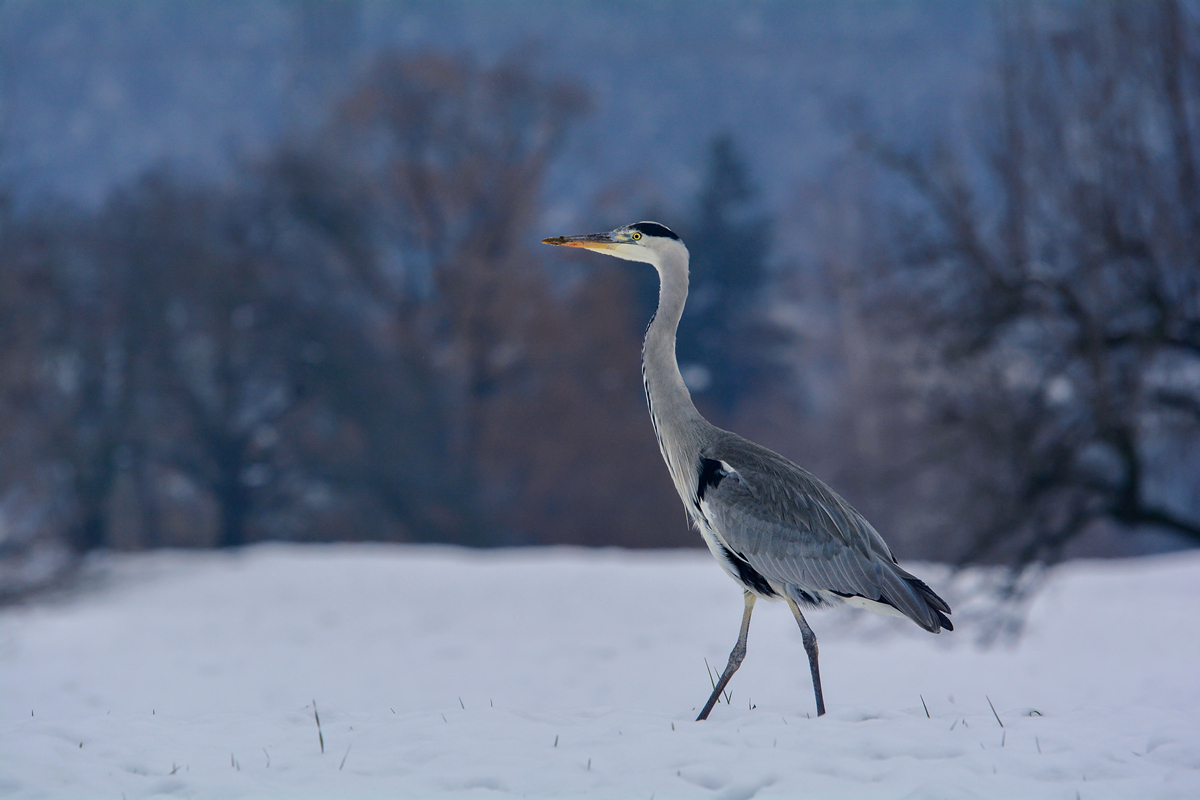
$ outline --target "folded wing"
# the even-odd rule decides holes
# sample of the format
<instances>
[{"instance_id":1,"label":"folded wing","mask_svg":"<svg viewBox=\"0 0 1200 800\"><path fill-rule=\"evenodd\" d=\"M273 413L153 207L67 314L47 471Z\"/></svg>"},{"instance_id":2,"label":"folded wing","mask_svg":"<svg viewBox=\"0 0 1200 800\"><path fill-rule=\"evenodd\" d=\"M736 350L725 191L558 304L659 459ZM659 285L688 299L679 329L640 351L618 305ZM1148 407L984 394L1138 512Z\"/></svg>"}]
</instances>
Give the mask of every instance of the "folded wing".
<instances>
[{"instance_id":1,"label":"folded wing","mask_svg":"<svg viewBox=\"0 0 1200 800\"><path fill-rule=\"evenodd\" d=\"M736 557L745 561L766 578L812 596L833 595L850 600L861 599L889 606L929 631L952 630L949 606L924 583L898 566L889 548L869 522L823 482L782 456L728 432L701 453L698 507L713 531Z\"/></svg>"}]
</instances>

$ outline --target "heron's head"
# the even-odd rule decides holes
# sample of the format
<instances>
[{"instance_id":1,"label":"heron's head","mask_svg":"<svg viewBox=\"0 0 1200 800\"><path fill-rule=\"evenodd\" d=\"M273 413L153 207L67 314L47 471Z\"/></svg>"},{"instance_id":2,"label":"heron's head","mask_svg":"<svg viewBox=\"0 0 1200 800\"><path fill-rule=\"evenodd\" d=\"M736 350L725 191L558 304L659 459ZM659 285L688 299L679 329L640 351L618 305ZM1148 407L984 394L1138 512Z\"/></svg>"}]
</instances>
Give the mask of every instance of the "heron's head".
<instances>
[{"instance_id":1,"label":"heron's head","mask_svg":"<svg viewBox=\"0 0 1200 800\"><path fill-rule=\"evenodd\" d=\"M584 248L627 260L644 262L656 265L661 264L665 255L675 248L686 251L679 237L665 226L656 222L644 221L618 228L609 232L581 235L554 237L542 240L544 244Z\"/></svg>"}]
</instances>

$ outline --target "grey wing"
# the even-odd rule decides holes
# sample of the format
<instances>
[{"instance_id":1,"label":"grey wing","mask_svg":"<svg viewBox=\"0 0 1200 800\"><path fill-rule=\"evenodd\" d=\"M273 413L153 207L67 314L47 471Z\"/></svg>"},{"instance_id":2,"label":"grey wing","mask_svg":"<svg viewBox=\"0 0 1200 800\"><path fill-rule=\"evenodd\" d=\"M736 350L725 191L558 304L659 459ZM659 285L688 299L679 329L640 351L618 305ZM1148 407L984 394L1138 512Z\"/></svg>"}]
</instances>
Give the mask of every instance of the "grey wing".
<instances>
[{"instance_id":1,"label":"grey wing","mask_svg":"<svg viewBox=\"0 0 1200 800\"><path fill-rule=\"evenodd\" d=\"M772 582L789 585L809 594L830 593L846 598L862 598L890 606L929 631L952 630L948 605L921 581L898 566L888 546L866 519L819 479L776 453L730 435L730 439L702 453L698 502L702 514L730 551Z\"/></svg>"}]
</instances>

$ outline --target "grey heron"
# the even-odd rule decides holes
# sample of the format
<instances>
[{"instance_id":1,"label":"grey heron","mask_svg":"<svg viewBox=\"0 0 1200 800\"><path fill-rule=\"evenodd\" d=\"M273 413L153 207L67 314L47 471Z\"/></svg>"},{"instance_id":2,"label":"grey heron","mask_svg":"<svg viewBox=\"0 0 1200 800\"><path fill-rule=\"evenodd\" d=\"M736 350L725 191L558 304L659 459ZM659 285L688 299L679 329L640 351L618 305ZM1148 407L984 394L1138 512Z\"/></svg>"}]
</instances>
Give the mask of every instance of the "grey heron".
<instances>
[{"instance_id":1,"label":"grey heron","mask_svg":"<svg viewBox=\"0 0 1200 800\"><path fill-rule=\"evenodd\" d=\"M689 253L679 236L657 222L640 222L603 233L546 238L544 244L583 248L627 260L648 263L656 269L660 283L658 306L645 334L642 355L643 379L653 428L673 483L690 516L716 560L743 589L745 606L739 635L726 666L697 720L705 720L744 658L752 610L758 597L785 600L799 625L810 668L818 716L825 714L816 637L800 609L825 607L846 603L882 613L906 617L930 633L953 630L948 604L918 578L902 569L876 529L825 483L781 455L709 423L695 407L680 372L675 353L676 332L687 299Z\"/></svg>"}]
</instances>

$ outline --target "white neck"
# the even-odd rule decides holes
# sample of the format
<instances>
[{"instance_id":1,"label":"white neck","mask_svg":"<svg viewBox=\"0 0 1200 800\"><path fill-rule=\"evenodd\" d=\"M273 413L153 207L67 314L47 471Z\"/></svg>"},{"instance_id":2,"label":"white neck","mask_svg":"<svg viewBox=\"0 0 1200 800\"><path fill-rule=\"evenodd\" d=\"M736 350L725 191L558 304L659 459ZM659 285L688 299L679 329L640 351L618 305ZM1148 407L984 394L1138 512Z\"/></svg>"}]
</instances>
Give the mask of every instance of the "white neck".
<instances>
[{"instance_id":1,"label":"white neck","mask_svg":"<svg viewBox=\"0 0 1200 800\"><path fill-rule=\"evenodd\" d=\"M652 263L660 275L659 307L646 332L642 354L644 382L651 414L662 452L678 489L683 495L686 488L694 491L694 463L698 457L700 429L709 426L696 409L679 370L675 352L676 332L688 294L688 252L681 244L661 252Z\"/></svg>"}]
</instances>

